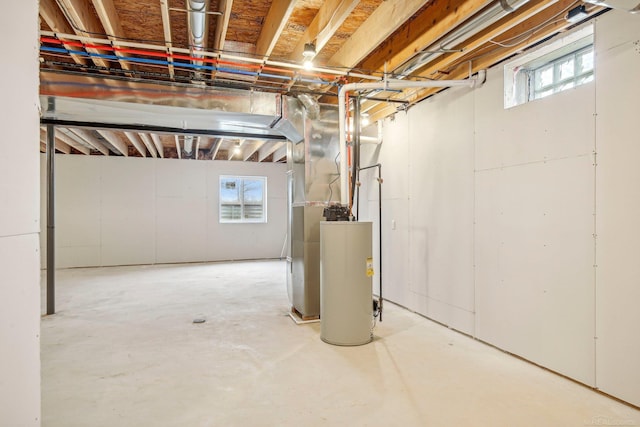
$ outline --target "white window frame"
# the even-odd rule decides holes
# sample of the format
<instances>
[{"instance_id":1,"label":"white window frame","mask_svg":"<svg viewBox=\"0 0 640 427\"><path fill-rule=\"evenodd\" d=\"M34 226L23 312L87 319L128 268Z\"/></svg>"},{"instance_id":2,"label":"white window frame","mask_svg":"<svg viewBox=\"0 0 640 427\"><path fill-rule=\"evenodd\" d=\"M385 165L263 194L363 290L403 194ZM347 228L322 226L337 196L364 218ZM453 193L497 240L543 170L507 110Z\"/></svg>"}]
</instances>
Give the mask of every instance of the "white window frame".
<instances>
[{"instance_id":1,"label":"white window frame","mask_svg":"<svg viewBox=\"0 0 640 427\"><path fill-rule=\"evenodd\" d=\"M219 192L218 202L219 218L219 223L267 223L267 176L249 176L227 175L220 175L218 188ZM243 192L245 180L259 180L263 182L262 207L262 218L245 218L244 215L245 210L244 191ZM228 204L223 202L221 193L223 182L229 179L240 180L241 190L239 191L240 203L240 219L233 219L223 218L223 205Z\"/></svg>"},{"instance_id":2,"label":"white window frame","mask_svg":"<svg viewBox=\"0 0 640 427\"><path fill-rule=\"evenodd\" d=\"M589 48L593 49L593 23L590 22L565 35L558 39L554 39L527 53L519 56L504 65L504 108L507 109L539 99L534 97L533 82L532 74L538 69L584 51ZM595 76L595 59L593 70L581 75L590 74ZM562 86L563 82L556 81L554 76L554 85ZM574 81L577 82L579 76L574 76ZM554 90L553 94L561 92ZM585 85L588 81L580 83Z\"/></svg>"}]
</instances>

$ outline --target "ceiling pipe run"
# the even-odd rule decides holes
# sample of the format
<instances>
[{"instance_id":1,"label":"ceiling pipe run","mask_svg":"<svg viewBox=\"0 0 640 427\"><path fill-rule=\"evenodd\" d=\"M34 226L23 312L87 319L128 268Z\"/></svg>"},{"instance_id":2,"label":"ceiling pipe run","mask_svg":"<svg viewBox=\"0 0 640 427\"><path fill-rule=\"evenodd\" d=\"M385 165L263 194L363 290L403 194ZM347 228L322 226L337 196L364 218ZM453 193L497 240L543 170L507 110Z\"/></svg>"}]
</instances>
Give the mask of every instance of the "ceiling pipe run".
<instances>
[{"instance_id":1,"label":"ceiling pipe run","mask_svg":"<svg viewBox=\"0 0 640 427\"><path fill-rule=\"evenodd\" d=\"M486 79L486 71L482 70L476 76L461 80L436 80L418 81L386 80L382 82L368 83L351 83L341 86L338 92L339 124L339 141L340 175L341 203L344 207L349 205L349 191L346 136L346 111L348 106L346 104L346 94L350 92L356 92L364 90L390 90L395 89L399 90L411 88L432 88L437 87L441 88L459 86L464 86L473 88L483 84Z\"/></svg>"},{"instance_id":2,"label":"ceiling pipe run","mask_svg":"<svg viewBox=\"0 0 640 427\"><path fill-rule=\"evenodd\" d=\"M522 6L531 0L496 0L489 6L445 36L422 51L418 56L411 60L406 64L396 69L394 73L397 74L399 79L404 78L430 61L443 54L451 51L452 47L458 45L496 22L505 16L515 11Z\"/></svg>"},{"instance_id":3,"label":"ceiling pipe run","mask_svg":"<svg viewBox=\"0 0 640 427\"><path fill-rule=\"evenodd\" d=\"M204 51L208 33L208 11L210 0L187 0L188 17L189 39L189 44L195 58L203 58L200 52ZM203 77L202 71L194 71L194 78L199 79ZM192 64L199 66L203 66L203 61L194 60Z\"/></svg>"}]
</instances>

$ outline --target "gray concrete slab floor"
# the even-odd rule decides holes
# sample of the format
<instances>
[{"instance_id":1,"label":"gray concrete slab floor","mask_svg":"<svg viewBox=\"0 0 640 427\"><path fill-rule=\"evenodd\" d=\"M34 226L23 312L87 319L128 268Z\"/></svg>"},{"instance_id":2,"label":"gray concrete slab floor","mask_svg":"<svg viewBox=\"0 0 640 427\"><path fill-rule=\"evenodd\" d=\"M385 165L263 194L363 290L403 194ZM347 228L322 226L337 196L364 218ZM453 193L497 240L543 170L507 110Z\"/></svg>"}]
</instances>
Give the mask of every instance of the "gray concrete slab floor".
<instances>
[{"instance_id":1,"label":"gray concrete slab floor","mask_svg":"<svg viewBox=\"0 0 640 427\"><path fill-rule=\"evenodd\" d=\"M42 318L42 393L43 427L105 426L538 426L640 425L640 412L605 396L391 304L385 306L384 322L376 326L374 342L360 347L336 347L319 339L319 323L297 325L290 319L285 280L285 263L281 261L244 262L71 269L57 271L57 314ZM195 318L206 318L206 323L193 324Z\"/></svg>"}]
</instances>

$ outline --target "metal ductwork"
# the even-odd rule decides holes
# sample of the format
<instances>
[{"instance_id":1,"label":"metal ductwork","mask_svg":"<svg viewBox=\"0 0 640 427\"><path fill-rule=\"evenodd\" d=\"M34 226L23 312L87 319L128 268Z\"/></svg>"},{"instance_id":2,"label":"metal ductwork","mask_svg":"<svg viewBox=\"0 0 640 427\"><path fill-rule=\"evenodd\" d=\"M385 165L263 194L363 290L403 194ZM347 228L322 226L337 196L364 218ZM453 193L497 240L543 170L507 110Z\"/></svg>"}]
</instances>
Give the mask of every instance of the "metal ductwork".
<instances>
[{"instance_id":1,"label":"metal ductwork","mask_svg":"<svg viewBox=\"0 0 640 427\"><path fill-rule=\"evenodd\" d=\"M210 0L187 0L189 39L189 45L193 52L193 56L200 58L203 56L198 53L205 50L208 33L208 12ZM194 78L202 78L202 71L194 71ZM196 65L203 65L203 61L192 61Z\"/></svg>"},{"instance_id":2,"label":"metal ductwork","mask_svg":"<svg viewBox=\"0 0 640 427\"><path fill-rule=\"evenodd\" d=\"M637 0L607 0L603 1L599 0L585 0L585 2L596 5L626 11L630 13L635 14L640 13L640 2Z\"/></svg>"},{"instance_id":3,"label":"metal ductwork","mask_svg":"<svg viewBox=\"0 0 640 427\"><path fill-rule=\"evenodd\" d=\"M404 65L395 70L394 74L398 74L398 78L404 78L438 56L451 51L454 46L458 45L479 32L488 27L510 13L511 13L530 1L528 0L497 0L472 18L428 47L414 58Z\"/></svg>"}]
</instances>

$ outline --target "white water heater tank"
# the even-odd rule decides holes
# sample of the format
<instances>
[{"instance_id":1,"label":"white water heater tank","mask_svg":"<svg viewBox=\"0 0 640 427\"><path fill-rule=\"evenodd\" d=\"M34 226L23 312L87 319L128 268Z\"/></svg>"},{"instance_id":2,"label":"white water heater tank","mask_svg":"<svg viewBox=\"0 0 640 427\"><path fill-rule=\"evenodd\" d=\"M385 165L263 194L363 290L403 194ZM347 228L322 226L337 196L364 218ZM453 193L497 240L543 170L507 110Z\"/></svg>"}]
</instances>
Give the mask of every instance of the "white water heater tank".
<instances>
[{"instance_id":1,"label":"white water heater tank","mask_svg":"<svg viewBox=\"0 0 640 427\"><path fill-rule=\"evenodd\" d=\"M321 339L329 344L351 346L366 344L372 341L373 307L372 282L373 270L372 247L372 222L324 221L320 223L320 305Z\"/></svg>"}]
</instances>

